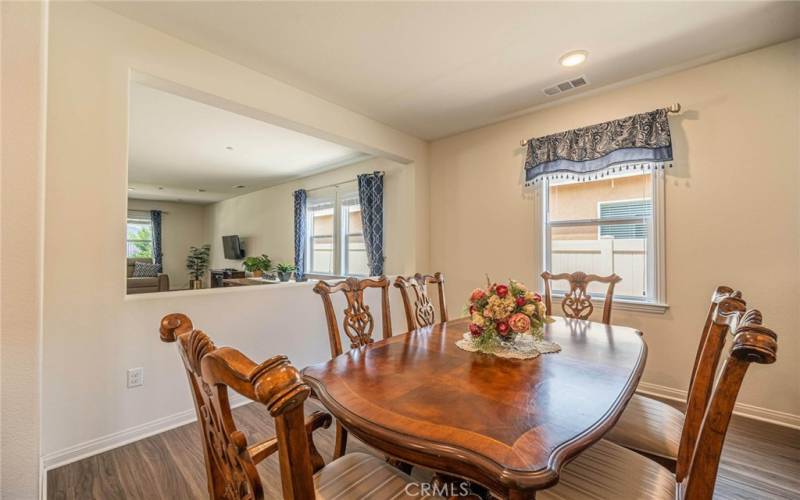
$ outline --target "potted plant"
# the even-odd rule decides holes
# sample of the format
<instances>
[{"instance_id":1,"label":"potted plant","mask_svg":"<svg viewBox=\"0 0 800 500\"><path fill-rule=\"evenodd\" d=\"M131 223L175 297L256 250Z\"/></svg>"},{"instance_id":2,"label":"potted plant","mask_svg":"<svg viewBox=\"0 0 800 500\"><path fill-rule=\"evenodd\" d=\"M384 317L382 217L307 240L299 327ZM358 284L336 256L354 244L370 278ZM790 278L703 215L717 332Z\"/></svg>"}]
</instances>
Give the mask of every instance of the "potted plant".
<instances>
[{"instance_id":1,"label":"potted plant","mask_svg":"<svg viewBox=\"0 0 800 500\"><path fill-rule=\"evenodd\" d=\"M190 289L198 289L202 288L202 280L204 275L208 269L209 265L210 249L210 245L206 244L198 248L193 246L190 247L189 255L187 257L186 268L189 272L190 278Z\"/></svg>"},{"instance_id":2,"label":"potted plant","mask_svg":"<svg viewBox=\"0 0 800 500\"><path fill-rule=\"evenodd\" d=\"M265 254L260 255L262 256L248 257L243 262L243 266L245 270L252 273L256 277L261 277L264 273L269 272L272 268L272 263L270 258Z\"/></svg>"},{"instance_id":3,"label":"potted plant","mask_svg":"<svg viewBox=\"0 0 800 500\"><path fill-rule=\"evenodd\" d=\"M276 268L280 281L285 282L289 280L291 276L292 272L296 270L296 268L294 265L286 263L281 263L276 266Z\"/></svg>"}]
</instances>

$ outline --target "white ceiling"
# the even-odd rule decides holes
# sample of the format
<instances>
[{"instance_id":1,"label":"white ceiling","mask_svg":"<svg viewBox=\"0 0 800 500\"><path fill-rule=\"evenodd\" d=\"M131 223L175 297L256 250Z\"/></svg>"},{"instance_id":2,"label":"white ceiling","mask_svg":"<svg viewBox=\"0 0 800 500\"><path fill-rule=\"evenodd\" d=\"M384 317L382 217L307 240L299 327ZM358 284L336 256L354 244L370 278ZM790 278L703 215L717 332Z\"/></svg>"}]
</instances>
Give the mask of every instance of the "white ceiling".
<instances>
[{"instance_id":1,"label":"white ceiling","mask_svg":"<svg viewBox=\"0 0 800 500\"><path fill-rule=\"evenodd\" d=\"M540 106L560 98L543 96L542 88L585 73L591 85L562 95L569 96L640 76L709 61L800 36L800 2L535 2L523 3L487 2L474 3L450 2L177 2L103 2L104 7L416 136L427 139L438 138L500 120L520 110ZM559 66L558 57L572 49L588 49L589 58L586 64L570 69Z\"/></svg>"},{"instance_id":2,"label":"white ceiling","mask_svg":"<svg viewBox=\"0 0 800 500\"><path fill-rule=\"evenodd\" d=\"M346 147L240 115L189 99L132 82L130 96L129 198L207 203L213 202L368 158L366 154Z\"/></svg>"}]
</instances>

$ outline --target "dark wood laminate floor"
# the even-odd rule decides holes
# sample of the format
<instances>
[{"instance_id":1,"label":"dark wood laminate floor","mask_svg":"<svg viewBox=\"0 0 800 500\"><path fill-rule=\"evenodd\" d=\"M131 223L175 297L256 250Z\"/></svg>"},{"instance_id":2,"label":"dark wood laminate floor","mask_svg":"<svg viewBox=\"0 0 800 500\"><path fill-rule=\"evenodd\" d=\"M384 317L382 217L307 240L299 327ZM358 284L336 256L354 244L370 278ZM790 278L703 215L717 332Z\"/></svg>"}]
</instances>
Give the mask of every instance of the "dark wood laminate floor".
<instances>
[{"instance_id":1,"label":"dark wood laminate floor","mask_svg":"<svg viewBox=\"0 0 800 500\"><path fill-rule=\"evenodd\" d=\"M191 424L49 471L47 478L47 497L54 500L89 499L200 499L207 498L202 450L195 424ZM723 453L715 494L717 499L800 499L800 431L734 416ZM246 432L250 443L273 435L273 422L264 408L253 403L236 409L234 413L239 427ZM268 498L280 499L280 489L277 456L272 456L258 466ZM315 441L326 460L330 458L333 446L333 427L315 434ZM348 451L370 451L366 446L351 437L348 443ZM310 412L319 407L317 402L311 400L307 407Z\"/></svg>"}]
</instances>

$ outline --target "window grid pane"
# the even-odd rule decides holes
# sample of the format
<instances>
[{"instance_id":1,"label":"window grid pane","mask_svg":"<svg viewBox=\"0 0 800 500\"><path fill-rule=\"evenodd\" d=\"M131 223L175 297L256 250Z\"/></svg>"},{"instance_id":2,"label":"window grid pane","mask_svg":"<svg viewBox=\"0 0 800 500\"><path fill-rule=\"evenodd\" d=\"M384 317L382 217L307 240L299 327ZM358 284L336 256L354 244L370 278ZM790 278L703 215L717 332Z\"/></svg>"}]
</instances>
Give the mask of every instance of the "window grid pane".
<instances>
[{"instance_id":1,"label":"window grid pane","mask_svg":"<svg viewBox=\"0 0 800 500\"><path fill-rule=\"evenodd\" d=\"M152 227L150 222L136 219L135 220L129 219L127 224L126 255L129 258L152 258L153 254L152 249Z\"/></svg>"},{"instance_id":2,"label":"window grid pane","mask_svg":"<svg viewBox=\"0 0 800 500\"><path fill-rule=\"evenodd\" d=\"M612 202L602 202L599 204L600 218L629 217L639 216L650 217L652 214L652 200L646 199L638 200ZM647 230L647 224L621 224L619 225L601 225L599 229L601 238L605 237L609 237L617 239L627 239L646 238Z\"/></svg>"},{"instance_id":3,"label":"window grid pane","mask_svg":"<svg viewBox=\"0 0 800 500\"><path fill-rule=\"evenodd\" d=\"M340 196L335 200L316 200L308 205L309 221L309 238L308 248L309 272L313 274L356 275L365 276L369 274L363 232L360 203L356 195L348 194Z\"/></svg>"},{"instance_id":4,"label":"window grid pane","mask_svg":"<svg viewBox=\"0 0 800 500\"><path fill-rule=\"evenodd\" d=\"M580 271L603 276L616 273L624 279L615 286L615 297L640 300L655 300L650 295L651 275L649 267L653 261L651 253L651 233L653 224L652 177L649 173L587 182L555 184L549 184L545 217L548 256L546 255L549 271L555 274ZM594 283L589 285L588 291L594 295L605 295L606 288L604 284ZM601 219L620 219L642 217L642 222L630 223L632 221L600 223ZM552 283L555 292L565 292L568 288L566 281Z\"/></svg>"}]
</instances>

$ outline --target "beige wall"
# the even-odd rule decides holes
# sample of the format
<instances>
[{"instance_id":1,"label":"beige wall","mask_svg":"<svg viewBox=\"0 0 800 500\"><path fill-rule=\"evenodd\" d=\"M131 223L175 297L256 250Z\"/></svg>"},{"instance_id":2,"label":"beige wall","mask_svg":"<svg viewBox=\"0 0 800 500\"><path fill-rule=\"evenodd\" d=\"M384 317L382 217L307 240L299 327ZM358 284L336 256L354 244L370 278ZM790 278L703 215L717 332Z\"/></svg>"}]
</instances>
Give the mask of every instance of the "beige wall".
<instances>
[{"instance_id":1,"label":"beige wall","mask_svg":"<svg viewBox=\"0 0 800 500\"><path fill-rule=\"evenodd\" d=\"M767 415L800 423L800 336L796 335L796 300L800 285L799 122L800 116L800 41L794 41L660 78L601 93L431 143L431 267L447 274L451 313L457 315L470 289L484 282L484 272L499 280L511 276L532 284L537 283L540 239L534 228L535 197L521 188L521 169L524 153L518 146L519 139L550 134L680 102L685 111L670 118L676 161L666 180L666 275L669 309L665 315L616 311L613 321L642 329L650 348L644 382L685 390L710 294L718 283L742 288L749 303L763 310L768 325L780 334L778 362L772 367L753 366L742 390L739 401L778 412Z\"/></svg>"},{"instance_id":2,"label":"beige wall","mask_svg":"<svg viewBox=\"0 0 800 500\"><path fill-rule=\"evenodd\" d=\"M324 338L324 313L307 314L320 301L309 289L299 288L296 295L279 288L253 287L240 291L175 292L125 297L124 267L127 170L128 83L131 70L165 79L236 105L237 109L284 126L332 140L363 151L406 159L415 195L427 199L427 143L124 18L92 3L61 2L51 4L49 57L46 189L42 443L45 465L52 465L184 421L192 416L192 403L174 346L163 345L157 338L157 325L163 314L180 310L194 315L199 325L223 343L234 344L258 361L282 351L299 365L323 359L328 353ZM410 217L409 261L427 267L427 215ZM125 388L125 370L143 366L145 386L133 389ZM76 280L75 263L91 263L91 278ZM78 214L87 230L77 236L72 228ZM307 295L309 303L298 300Z\"/></svg>"},{"instance_id":3,"label":"beige wall","mask_svg":"<svg viewBox=\"0 0 800 500\"><path fill-rule=\"evenodd\" d=\"M0 73L3 77L0 92L0 212L2 219L0 230L0 397L0 497L8 499L30 499L38 497L39 484L40 428L40 379L42 283L42 245L45 148L47 3L0 2Z\"/></svg>"},{"instance_id":4,"label":"beige wall","mask_svg":"<svg viewBox=\"0 0 800 500\"><path fill-rule=\"evenodd\" d=\"M407 241L414 241L417 237L413 220L415 195L411 167L384 159L371 159L359 163L222 201L208 207L208 232L212 246L212 267L232 267L241 268L241 261L224 260L221 239L223 235L236 234L245 239L247 255L268 254L274 262L294 262L294 217L292 193L298 189L312 189L336 183L352 181L360 174L376 171L385 171L384 186L385 193L384 210L385 232L385 270L386 274L413 273L415 268L414 256L405 251L408 247ZM357 189L355 183L347 187Z\"/></svg>"},{"instance_id":5,"label":"beige wall","mask_svg":"<svg viewBox=\"0 0 800 500\"><path fill-rule=\"evenodd\" d=\"M162 218L162 239L163 271L169 275L171 289L183 289L188 287L189 280L185 265L189 246L199 246L211 242L206 236L206 214L207 206L194 204L184 203L128 199L128 210L139 210L143 211L158 210L164 211Z\"/></svg>"}]
</instances>

